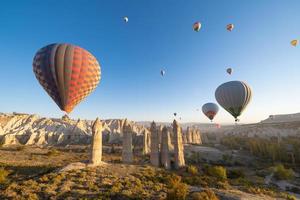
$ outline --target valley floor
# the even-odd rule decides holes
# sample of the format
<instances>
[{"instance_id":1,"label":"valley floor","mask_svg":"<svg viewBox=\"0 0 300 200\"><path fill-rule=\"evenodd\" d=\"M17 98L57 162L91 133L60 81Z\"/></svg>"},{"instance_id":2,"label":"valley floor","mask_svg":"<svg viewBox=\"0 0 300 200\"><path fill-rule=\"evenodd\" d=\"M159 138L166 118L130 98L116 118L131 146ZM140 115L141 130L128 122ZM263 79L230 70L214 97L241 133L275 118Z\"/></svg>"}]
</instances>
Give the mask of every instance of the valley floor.
<instances>
[{"instance_id":1,"label":"valley floor","mask_svg":"<svg viewBox=\"0 0 300 200\"><path fill-rule=\"evenodd\" d=\"M135 162L131 165L122 164L120 149L116 148L115 152L109 154L109 147L104 148L103 160L107 163L99 167L59 171L64 167L72 163L81 162L86 162L88 159L88 146L70 146L62 148L42 148L26 146L17 146L13 147L0 147L0 181L0 199L24 199L28 200L41 199L166 199L173 195L172 192L176 191L186 193L186 199L227 199L229 200L242 199L256 200L261 199L294 199L285 193L271 189L259 188L249 185L249 188L245 188L245 184L241 186L239 181L233 180L220 180L209 176L204 172L201 166L193 165L200 170L192 171L188 168L177 171L167 171L163 169L149 166L147 156L136 156ZM187 186L187 192L181 189Z\"/></svg>"}]
</instances>

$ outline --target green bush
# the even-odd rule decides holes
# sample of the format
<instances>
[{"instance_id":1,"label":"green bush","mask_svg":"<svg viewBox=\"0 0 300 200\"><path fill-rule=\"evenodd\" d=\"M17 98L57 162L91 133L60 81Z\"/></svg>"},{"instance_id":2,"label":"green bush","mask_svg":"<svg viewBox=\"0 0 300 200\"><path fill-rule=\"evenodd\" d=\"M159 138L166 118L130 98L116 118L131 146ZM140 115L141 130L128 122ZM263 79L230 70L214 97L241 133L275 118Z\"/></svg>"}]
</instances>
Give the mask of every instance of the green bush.
<instances>
[{"instance_id":1,"label":"green bush","mask_svg":"<svg viewBox=\"0 0 300 200\"><path fill-rule=\"evenodd\" d=\"M211 166L209 167L208 167L207 171L208 175L218 178L220 180L226 180L227 178L226 168L225 168L221 166Z\"/></svg>"},{"instance_id":2,"label":"green bush","mask_svg":"<svg viewBox=\"0 0 300 200\"><path fill-rule=\"evenodd\" d=\"M9 176L9 171L4 169L2 166L0 169L0 184L2 184L6 182L7 178L8 174Z\"/></svg>"},{"instance_id":3,"label":"green bush","mask_svg":"<svg viewBox=\"0 0 300 200\"><path fill-rule=\"evenodd\" d=\"M289 180L293 179L294 175L294 171L291 169L286 169L282 164L278 164L280 165L275 166L274 171L274 177L278 180Z\"/></svg>"},{"instance_id":4,"label":"green bush","mask_svg":"<svg viewBox=\"0 0 300 200\"><path fill-rule=\"evenodd\" d=\"M187 168L187 172L192 175L197 175L198 173L198 168L197 167L193 165L189 165Z\"/></svg>"},{"instance_id":5,"label":"green bush","mask_svg":"<svg viewBox=\"0 0 300 200\"><path fill-rule=\"evenodd\" d=\"M176 175L172 175L170 178L169 176L168 183L167 200L185 200L188 193L188 188L186 184L181 182L181 177L180 177Z\"/></svg>"}]
</instances>

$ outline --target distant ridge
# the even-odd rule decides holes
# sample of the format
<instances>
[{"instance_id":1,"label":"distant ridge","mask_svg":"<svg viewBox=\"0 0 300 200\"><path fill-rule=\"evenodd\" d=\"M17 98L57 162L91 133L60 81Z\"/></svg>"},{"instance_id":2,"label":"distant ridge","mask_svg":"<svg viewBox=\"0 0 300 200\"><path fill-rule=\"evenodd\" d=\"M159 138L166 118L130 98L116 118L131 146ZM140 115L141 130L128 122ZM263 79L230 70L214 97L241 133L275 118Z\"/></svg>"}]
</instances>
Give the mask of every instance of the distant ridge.
<instances>
[{"instance_id":1,"label":"distant ridge","mask_svg":"<svg viewBox=\"0 0 300 200\"><path fill-rule=\"evenodd\" d=\"M295 122L299 121L300 123L300 113L296 113L292 114L285 114L271 115L266 119L261 121L261 123L273 123L290 122Z\"/></svg>"}]
</instances>

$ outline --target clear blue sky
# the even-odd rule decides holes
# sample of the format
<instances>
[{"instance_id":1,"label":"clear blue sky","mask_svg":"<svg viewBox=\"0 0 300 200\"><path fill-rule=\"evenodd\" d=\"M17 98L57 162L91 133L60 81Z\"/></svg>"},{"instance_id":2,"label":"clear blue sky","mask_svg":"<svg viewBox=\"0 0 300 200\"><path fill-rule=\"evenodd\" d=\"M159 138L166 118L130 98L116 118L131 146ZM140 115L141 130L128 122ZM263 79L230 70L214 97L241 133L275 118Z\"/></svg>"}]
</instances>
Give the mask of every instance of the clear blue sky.
<instances>
[{"instance_id":1,"label":"clear blue sky","mask_svg":"<svg viewBox=\"0 0 300 200\"><path fill-rule=\"evenodd\" d=\"M96 56L101 65L102 77L100 85L86 100L76 107L70 116L74 118L87 118L92 119L98 116L102 118L128 118L134 120L146 120L169 121L173 119L173 111L182 117L182 121L205 122L209 121L202 113L195 110L207 102L215 102L214 92L219 84L232 80L241 80L247 82L253 89L253 99L241 118L243 123L260 121L271 114L300 112L300 46L295 48L290 45L291 39L300 39L300 1L296 0L205 0L109 0L105 1L81 0L34 0L18 1L8 0L0 3L0 66L1 70L0 77L0 112L16 112L36 113L43 116L58 117L64 115L38 83L32 71L32 59L38 49L50 43L63 42L75 44L86 49ZM233 118L221 108L215 121L221 123L233 122ZM192 26L195 21L202 22L202 30L197 33L192 30ZM232 22L236 28L231 32L227 32L225 26ZM234 69L233 75L229 76L224 72L228 65ZM160 75L160 68L167 70L164 79ZM129 23L125 24L122 19L124 15L129 17Z\"/></svg>"}]
</instances>

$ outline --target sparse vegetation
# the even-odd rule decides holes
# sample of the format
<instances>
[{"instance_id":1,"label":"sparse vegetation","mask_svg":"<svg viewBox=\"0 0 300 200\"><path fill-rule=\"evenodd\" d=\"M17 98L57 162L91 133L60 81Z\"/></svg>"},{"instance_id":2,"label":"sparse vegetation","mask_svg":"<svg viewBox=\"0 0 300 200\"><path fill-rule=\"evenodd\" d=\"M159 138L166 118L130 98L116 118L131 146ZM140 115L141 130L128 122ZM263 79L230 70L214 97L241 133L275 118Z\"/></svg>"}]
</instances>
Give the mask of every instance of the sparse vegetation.
<instances>
[{"instance_id":1,"label":"sparse vegetation","mask_svg":"<svg viewBox=\"0 0 300 200\"><path fill-rule=\"evenodd\" d=\"M9 176L9 171L5 169L2 167L0 169L0 184L2 184L6 182L7 178L8 174Z\"/></svg>"},{"instance_id":2,"label":"sparse vegetation","mask_svg":"<svg viewBox=\"0 0 300 200\"><path fill-rule=\"evenodd\" d=\"M175 200L173 199L180 200L185 200L188 193L188 188L186 184L181 182L181 177L176 175L169 176L168 183L167 200Z\"/></svg>"},{"instance_id":3,"label":"sparse vegetation","mask_svg":"<svg viewBox=\"0 0 300 200\"><path fill-rule=\"evenodd\" d=\"M219 199L213 192L218 189L224 190L238 188L243 191L255 194L264 194L269 196L293 199L293 197L274 189L269 189L264 186L262 182L263 178L257 176L258 180L254 177L249 178L246 172L247 168L243 167L235 168L210 165L202 163L201 165L192 164L188 163L186 169L175 171L169 171L162 169L148 166L134 165L125 165L111 162L115 160L120 160L121 152L117 152L113 155L109 153L104 152L104 160L111 164L107 166L103 166L96 168L89 168L58 173L57 169L68 164L68 163L86 159L88 155L87 151L82 151L82 146L77 149L73 146L71 152L69 149L57 148L48 149L29 147L27 146L25 151L16 152L16 148L6 148L2 152L0 162L8 160L7 165L0 169L0 177L2 169L11 173L5 175L5 184L0 185L0 199L49 199L53 198L64 199L72 198L81 199L155 199ZM189 185L199 189L200 192L191 193L188 189ZM11 159L13 155L19 157L16 159ZM27 159L30 155L32 158L28 163ZM270 174L272 171L268 171L264 174ZM213 190L208 188L216 188Z\"/></svg>"},{"instance_id":4,"label":"sparse vegetation","mask_svg":"<svg viewBox=\"0 0 300 200\"><path fill-rule=\"evenodd\" d=\"M294 175L294 173L292 169L286 169L282 164L278 164L280 165L275 166L274 171L274 177L278 180L289 180L293 179Z\"/></svg>"},{"instance_id":5,"label":"sparse vegetation","mask_svg":"<svg viewBox=\"0 0 300 200\"><path fill-rule=\"evenodd\" d=\"M272 138L259 138L257 137L249 138L238 136L227 136L221 139L221 143L228 148L238 150L242 148L246 150L254 156L264 159L264 161L277 162L284 162L292 164L300 164L300 141L298 137L291 136L282 138L280 140L276 137Z\"/></svg>"},{"instance_id":6,"label":"sparse vegetation","mask_svg":"<svg viewBox=\"0 0 300 200\"><path fill-rule=\"evenodd\" d=\"M225 168L221 166L211 166L209 167L208 167L207 171L208 175L215 177L220 180L226 180L227 178L226 168Z\"/></svg>"},{"instance_id":7,"label":"sparse vegetation","mask_svg":"<svg viewBox=\"0 0 300 200\"><path fill-rule=\"evenodd\" d=\"M60 154L60 152L59 151L55 149L52 149L48 151L46 155L49 156L56 156Z\"/></svg>"},{"instance_id":8,"label":"sparse vegetation","mask_svg":"<svg viewBox=\"0 0 300 200\"><path fill-rule=\"evenodd\" d=\"M187 168L187 172L192 175L197 175L198 173L198 168L197 167L193 165L189 165Z\"/></svg>"},{"instance_id":9,"label":"sparse vegetation","mask_svg":"<svg viewBox=\"0 0 300 200\"><path fill-rule=\"evenodd\" d=\"M192 194L192 199L195 200L219 200L219 199L211 189L204 189L204 190L200 192L196 192Z\"/></svg>"},{"instance_id":10,"label":"sparse vegetation","mask_svg":"<svg viewBox=\"0 0 300 200\"><path fill-rule=\"evenodd\" d=\"M228 171L227 176L228 178L233 179L240 178L244 178L245 176L244 172L240 169L232 169Z\"/></svg>"}]
</instances>

